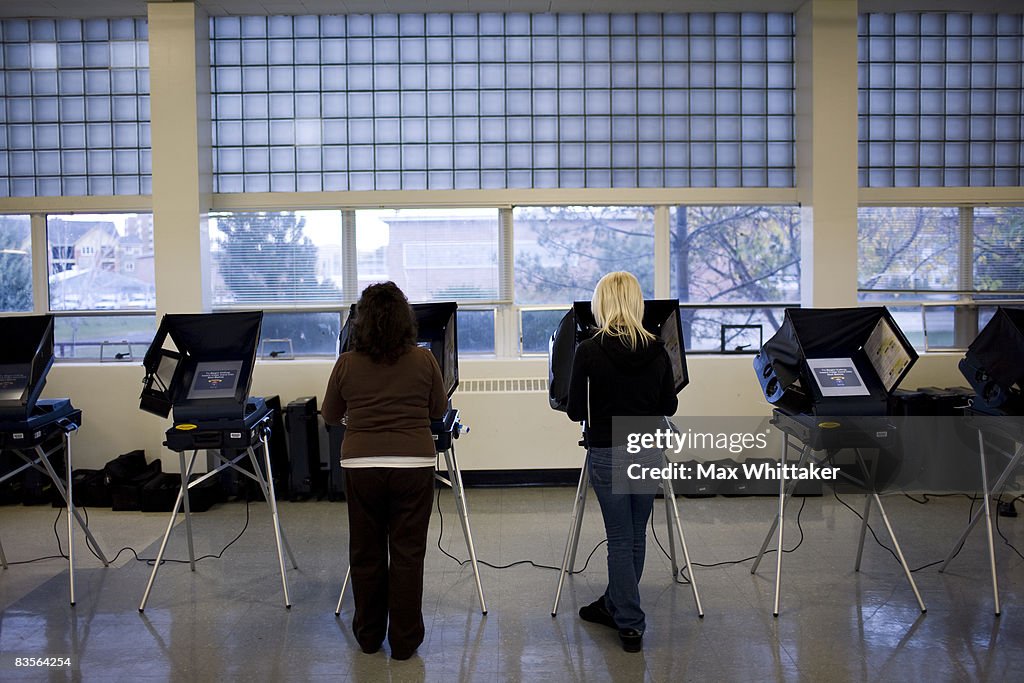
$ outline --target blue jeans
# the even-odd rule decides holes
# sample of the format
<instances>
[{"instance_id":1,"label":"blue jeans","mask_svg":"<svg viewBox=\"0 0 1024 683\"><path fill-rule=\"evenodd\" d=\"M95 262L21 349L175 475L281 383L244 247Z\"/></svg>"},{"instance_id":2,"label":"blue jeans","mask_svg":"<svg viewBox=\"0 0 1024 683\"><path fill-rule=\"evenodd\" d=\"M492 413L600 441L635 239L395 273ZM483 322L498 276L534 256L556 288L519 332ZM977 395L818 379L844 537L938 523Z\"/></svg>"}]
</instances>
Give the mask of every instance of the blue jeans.
<instances>
[{"instance_id":1,"label":"blue jeans","mask_svg":"<svg viewBox=\"0 0 1024 683\"><path fill-rule=\"evenodd\" d=\"M641 492L624 492L621 483L625 469L634 462L647 466L660 466L662 456L660 452L645 451L635 455L627 454L624 447L610 448L590 448L589 453L590 479L598 499L602 514L608 542L608 584L604 596L605 603L619 629L636 629L642 633L645 629L645 615L640 605L639 584L644 567L646 547L646 526L653 509L655 492L650 486ZM613 478L619 483L613 488Z\"/></svg>"}]
</instances>

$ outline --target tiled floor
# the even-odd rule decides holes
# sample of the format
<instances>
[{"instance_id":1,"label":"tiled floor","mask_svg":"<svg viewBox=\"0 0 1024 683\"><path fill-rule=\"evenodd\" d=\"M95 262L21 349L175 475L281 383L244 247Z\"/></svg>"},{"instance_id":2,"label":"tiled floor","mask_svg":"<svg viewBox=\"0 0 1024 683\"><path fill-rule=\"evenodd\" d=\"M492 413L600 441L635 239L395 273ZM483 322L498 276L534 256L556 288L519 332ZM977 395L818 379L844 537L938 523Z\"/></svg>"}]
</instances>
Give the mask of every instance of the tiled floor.
<instances>
[{"instance_id":1,"label":"tiled floor","mask_svg":"<svg viewBox=\"0 0 1024 683\"><path fill-rule=\"evenodd\" d=\"M480 614L471 570L448 559L436 547L440 520L434 512L428 549L424 609L428 637L417 655L405 663L359 652L350 633L351 599L347 597L340 621L333 613L346 563L345 504L324 502L282 503L282 520L301 567L289 573L293 607L285 610L266 505L252 503L249 529L221 558L201 561L193 574L184 563L163 566L145 613L137 610L150 568L125 553L107 570L79 546L78 605L68 607L66 563L58 559L11 567L0 576L0 680L179 681L349 680L354 681L703 681L1020 680L1024 665L1024 562L996 537L1003 615L995 618L982 528L977 529L945 575L933 567L914 573L929 611L922 615L897 562L869 538L861 573L852 572L859 520L830 497L808 498L801 517L805 538L798 551L784 555L781 617L771 617L775 559L769 554L755 577L749 573L750 562L696 570L706 618L697 618L689 586L673 584L668 561L651 538L642 592L649 623L642 654L623 653L613 630L581 622L575 611L604 589L604 548L598 549L585 572L568 578L557 619L550 615L558 573L523 565L503 570L481 569L490 614ZM560 563L574 490L549 489L468 490L472 528L480 558L499 565L527 558L546 564ZM705 565L755 554L775 510L773 498L678 499L692 559ZM970 504L965 498L943 498L920 506L901 496L889 496L885 503L911 566L942 558L966 521ZM0 534L9 562L56 552L52 508L4 507L0 509ZM90 526L108 552L129 544L152 558L167 516L92 510ZM233 502L195 516L196 553L218 552L243 527L246 505ZM450 492L442 490L443 546L460 557L467 556ZM590 495L577 566L602 538L597 503ZM57 672L14 667L14 657L71 657L73 668ZM1000 520L1003 531L1024 552L1024 518ZM185 558L184 527L173 534L168 556ZM787 548L797 543L796 502L788 514ZM659 501L656 520L659 537L665 543L665 521ZM847 493L843 498L859 509L864 498Z\"/></svg>"}]
</instances>

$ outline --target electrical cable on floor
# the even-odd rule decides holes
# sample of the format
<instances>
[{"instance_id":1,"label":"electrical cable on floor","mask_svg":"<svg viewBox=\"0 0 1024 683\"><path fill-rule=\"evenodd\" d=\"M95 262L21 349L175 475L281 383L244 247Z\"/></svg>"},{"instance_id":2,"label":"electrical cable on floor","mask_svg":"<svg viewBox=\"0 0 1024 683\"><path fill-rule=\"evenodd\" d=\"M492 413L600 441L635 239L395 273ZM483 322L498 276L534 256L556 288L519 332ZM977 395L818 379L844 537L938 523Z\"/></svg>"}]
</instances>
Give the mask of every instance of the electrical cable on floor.
<instances>
[{"instance_id":1,"label":"electrical cable on floor","mask_svg":"<svg viewBox=\"0 0 1024 683\"><path fill-rule=\"evenodd\" d=\"M903 495L918 504L926 504L930 498L964 496L971 500L971 505L968 512L968 521L973 517L974 507L980 497L964 493L930 494L922 494L923 500L918 500L904 491ZM875 541L878 545L887 551L899 562L899 558L894 551L880 540L869 523L867 527ZM933 561L909 570L913 573L944 563L945 559ZM839 497L837 492L833 489L836 500L863 521L863 516ZM952 559L959 555L966 541L966 537L949 558ZM998 531L998 516L996 526ZM1016 553L1016 548L1011 546ZM1004 536L1004 541L1008 542Z\"/></svg>"},{"instance_id":2,"label":"electrical cable on floor","mask_svg":"<svg viewBox=\"0 0 1024 683\"><path fill-rule=\"evenodd\" d=\"M801 546L804 540L804 533L801 522L801 516L805 506L808 496L802 498L801 504L796 517L796 522L800 537L796 545L792 548L782 550L786 554L794 552ZM743 563L757 558L757 554L738 560L733 560L707 564L697 563L691 563L702 568L709 568L728 565L734 565ZM765 549L764 556L778 551L777 548Z\"/></svg>"},{"instance_id":3,"label":"electrical cable on floor","mask_svg":"<svg viewBox=\"0 0 1024 683\"><path fill-rule=\"evenodd\" d=\"M441 544L444 529L443 514L440 504L440 489L437 490L436 505L439 516L439 530L437 546L442 553L463 567L469 563L470 559L462 560L445 550ZM529 559L516 561L505 565L495 565L478 558L477 563L496 569L506 569L520 565L529 565L536 568L560 571L561 567L542 564ZM801 537L793 548L783 550L784 553L791 553L796 551L802 544L804 540L804 533L801 522L801 516L808 497L803 497L797 515L796 523ZM754 555L743 559L704 564L690 561L692 565L707 568L739 564L755 559L758 556ZM574 575L584 572L593 556L600 547L608 542L606 538L594 547L587 557L583 567L578 570L567 570L567 574ZM671 559L669 554L665 549L658 538L652 514L650 520L654 537L657 544L666 558ZM690 583L690 579L685 574L685 567L679 569L679 576L674 578L675 583L686 585ZM776 552L776 549L765 550L765 555Z\"/></svg>"},{"instance_id":4,"label":"electrical cable on floor","mask_svg":"<svg viewBox=\"0 0 1024 683\"><path fill-rule=\"evenodd\" d=\"M1012 544L1002 531L999 522L1001 516L997 511L995 515L996 520L995 527L998 534L1002 539L1006 545L1010 547L1021 559L1024 559L1024 555ZM1002 506L1002 496L1008 483L1004 485L997 499L997 509ZM1024 495L1022 495L1010 500L1010 506L1014 505L1016 501L1024 497Z\"/></svg>"},{"instance_id":5,"label":"electrical cable on floor","mask_svg":"<svg viewBox=\"0 0 1024 683\"><path fill-rule=\"evenodd\" d=\"M62 515L66 511L66 507L59 507L53 525L53 529L57 544L59 554L37 557L29 560L9 561L7 565L20 565L55 559L69 559L63 548L61 538L57 528ZM216 554L207 554L196 558L195 562L208 559L222 559L223 554L235 543L240 539L247 529L250 519L250 501L246 498L246 517L243 527L234 538L230 541ZM114 556L108 559L108 564L114 564L123 552L130 552L136 561L143 562L152 567L157 558L146 558L140 557L137 551L130 546L125 546L116 552ZM95 558L102 561L100 555L86 536L86 547ZM189 559L164 558L161 563L190 563ZM82 510L85 516L86 527L88 525L88 510L83 506L76 506L77 510Z\"/></svg>"},{"instance_id":6,"label":"electrical cable on floor","mask_svg":"<svg viewBox=\"0 0 1024 683\"><path fill-rule=\"evenodd\" d=\"M477 563L498 570L508 569L520 565L529 565L539 569L561 571L561 567L542 564L529 559L521 560L504 565L496 565L478 558ZM439 530L437 546L441 552L461 566L468 564L471 560L462 560L450 553L442 547L441 542L443 536L444 526L443 514L440 503L440 487L436 495L436 505L439 516ZM568 569L566 573L572 575L583 573L587 568L593 556L601 546L607 543L607 538L598 543L589 554L582 568L577 570Z\"/></svg>"}]
</instances>

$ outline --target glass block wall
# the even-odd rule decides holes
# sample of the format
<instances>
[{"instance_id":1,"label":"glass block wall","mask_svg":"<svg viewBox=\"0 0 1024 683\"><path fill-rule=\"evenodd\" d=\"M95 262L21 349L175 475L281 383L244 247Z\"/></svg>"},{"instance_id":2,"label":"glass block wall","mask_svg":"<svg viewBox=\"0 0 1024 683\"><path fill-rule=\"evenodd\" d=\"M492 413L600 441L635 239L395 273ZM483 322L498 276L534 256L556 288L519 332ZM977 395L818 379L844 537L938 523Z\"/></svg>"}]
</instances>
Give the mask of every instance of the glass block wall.
<instances>
[{"instance_id":1,"label":"glass block wall","mask_svg":"<svg viewBox=\"0 0 1024 683\"><path fill-rule=\"evenodd\" d=\"M1024 184L1024 15L918 14L862 14L859 19L859 148L860 186L871 187L968 186L1014 186Z\"/></svg>"},{"instance_id":2,"label":"glass block wall","mask_svg":"<svg viewBox=\"0 0 1024 683\"><path fill-rule=\"evenodd\" d=\"M793 58L794 23L791 14L672 14L668 15L429 14L321 16L221 17L211 19L215 188L217 192L609 187L790 187L794 185Z\"/></svg>"},{"instance_id":3,"label":"glass block wall","mask_svg":"<svg viewBox=\"0 0 1024 683\"><path fill-rule=\"evenodd\" d=\"M143 194L151 193L147 25L144 19L51 20L0 20L0 97L0 196L27 196Z\"/></svg>"}]
</instances>

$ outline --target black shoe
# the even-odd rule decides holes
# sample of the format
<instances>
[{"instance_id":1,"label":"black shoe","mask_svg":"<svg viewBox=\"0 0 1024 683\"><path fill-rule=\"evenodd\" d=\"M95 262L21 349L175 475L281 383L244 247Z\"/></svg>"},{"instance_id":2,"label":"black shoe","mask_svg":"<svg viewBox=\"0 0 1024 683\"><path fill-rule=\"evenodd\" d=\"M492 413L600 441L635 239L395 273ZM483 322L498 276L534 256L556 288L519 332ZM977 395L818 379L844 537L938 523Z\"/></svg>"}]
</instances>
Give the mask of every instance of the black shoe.
<instances>
[{"instance_id":1,"label":"black shoe","mask_svg":"<svg viewBox=\"0 0 1024 683\"><path fill-rule=\"evenodd\" d=\"M592 603L584 606L579 609L579 616L585 621L598 624L612 628L617 628L613 618L605 604L603 596Z\"/></svg>"},{"instance_id":2,"label":"black shoe","mask_svg":"<svg viewBox=\"0 0 1024 683\"><path fill-rule=\"evenodd\" d=\"M370 655L374 654L379 651L381 647L381 643L377 643L376 645L364 644L360 643L360 648L363 653Z\"/></svg>"},{"instance_id":3,"label":"black shoe","mask_svg":"<svg viewBox=\"0 0 1024 683\"><path fill-rule=\"evenodd\" d=\"M642 643L643 635L640 631L633 629L619 629L619 637L623 647L624 651L633 653L642 651Z\"/></svg>"}]
</instances>

